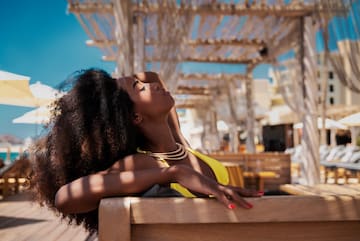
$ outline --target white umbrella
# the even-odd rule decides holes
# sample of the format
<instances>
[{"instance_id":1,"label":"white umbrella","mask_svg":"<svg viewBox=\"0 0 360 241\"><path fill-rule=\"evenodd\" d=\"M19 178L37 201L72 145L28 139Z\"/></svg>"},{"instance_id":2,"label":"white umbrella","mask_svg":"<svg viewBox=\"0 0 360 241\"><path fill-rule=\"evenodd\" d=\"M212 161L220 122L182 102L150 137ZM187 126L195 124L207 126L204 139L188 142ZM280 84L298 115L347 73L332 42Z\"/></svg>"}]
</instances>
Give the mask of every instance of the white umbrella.
<instances>
[{"instance_id":1,"label":"white umbrella","mask_svg":"<svg viewBox=\"0 0 360 241\"><path fill-rule=\"evenodd\" d=\"M47 104L51 102L52 98L43 97L39 96L35 96L30 87L29 84L30 77L19 75L12 73L4 71L0 71L0 104L11 105L32 107L36 107Z\"/></svg>"},{"instance_id":2,"label":"white umbrella","mask_svg":"<svg viewBox=\"0 0 360 241\"><path fill-rule=\"evenodd\" d=\"M344 117L344 118L339 120L339 122L346 125L350 127L351 131L352 144L355 145L356 145L357 139L360 132L360 112L354 114Z\"/></svg>"},{"instance_id":3,"label":"white umbrella","mask_svg":"<svg viewBox=\"0 0 360 241\"><path fill-rule=\"evenodd\" d=\"M55 89L50 86L43 84L39 81L38 80L35 84L31 84L29 87L32 93L36 98L40 99L49 100L49 103L57 98L62 96L64 93L59 91Z\"/></svg>"},{"instance_id":4,"label":"white umbrella","mask_svg":"<svg viewBox=\"0 0 360 241\"><path fill-rule=\"evenodd\" d=\"M347 126L343 124L338 121L337 121L330 119L326 118L325 121L325 129L348 129L348 127ZM318 117L317 120L317 125L320 130L322 127L322 118ZM303 128L303 123L297 123L292 127L295 129L299 129Z\"/></svg>"},{"instance_id":5,"label":"white umbrella","mask_svg":"<svg viewBox=\"0 0 360 241\"><path fill-rule=\"evenodd\" d=\"M12 122L14 123L33 124L46 124L49 122L50 118L50 108L46 106L43 106L36 109L27 112L21 116L14 119L13 120Z\"/></svg>"},{"instance_id":6,"label":"white umbrella","mask_svg":"<svg viewBox=\"0 0 360 241\"><path fill-rule=\"evenodd\" d=\"M229 131L229 127L226 123L226 122L222 120L218 120L217 123L217 127L218 131L222 132L226 132Z\"/></svg>"},{"instance_id":7,"label":"white umbrella","mask_svg":"<svg viewBox=\"0 0 360 241\"><path fill-rule=\"evenodd\" d=\"M360 126L360 112L354 114L344 117L344 118L339 120L339 122L345 125L350 126Z\"/></svg>"},{"instance_id":8,"label":"white umbrella","mask_svg":"<svg viewBox=\"0 0 360 241\"><path fill-rule=\"evenodd\" d=\"M277 125L282 124L293 123L299 121L299 120L296 113L290 109L290 107L286 105L279 105L277 106L273 106L270 111L266 112L266 118L263 119L262 123L265 125Z\"/></svg>"}]
</instances>

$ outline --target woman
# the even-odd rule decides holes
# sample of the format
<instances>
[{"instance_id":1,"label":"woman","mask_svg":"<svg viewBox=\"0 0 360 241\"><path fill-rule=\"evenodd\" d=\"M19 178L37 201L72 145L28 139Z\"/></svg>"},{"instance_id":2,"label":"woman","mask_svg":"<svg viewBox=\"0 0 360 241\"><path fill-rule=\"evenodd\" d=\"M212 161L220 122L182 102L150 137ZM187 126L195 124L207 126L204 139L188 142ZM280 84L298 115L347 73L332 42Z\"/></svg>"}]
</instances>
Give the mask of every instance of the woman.
<instances>
[{"instance_id":1,"label":"woman","mask_svg":"<svg viewBox=\"0 0 360 241\"><path fill-rule=\"evenodd\" d=\"M88 230L97 231L97 208L100 200L105 197L130 195L147 196L161 195L176 196L207 196L212 195L232 210L236 204L246 208L252 208L251 204L246 202L241 196L261 196L262 192L248 191L224 185L226 181L218 174L223 166L202 161L208 159L188 148L179 130L173 99L162 83L157 74L149 72L115 80L102 70L90 69L75 76L76 82L72 90L58 101L51 129L42 144L38 145L34 152L35 166L35 174L32 182L38 200L79 224L83 222Z\"/></svg>"}]
</instances>

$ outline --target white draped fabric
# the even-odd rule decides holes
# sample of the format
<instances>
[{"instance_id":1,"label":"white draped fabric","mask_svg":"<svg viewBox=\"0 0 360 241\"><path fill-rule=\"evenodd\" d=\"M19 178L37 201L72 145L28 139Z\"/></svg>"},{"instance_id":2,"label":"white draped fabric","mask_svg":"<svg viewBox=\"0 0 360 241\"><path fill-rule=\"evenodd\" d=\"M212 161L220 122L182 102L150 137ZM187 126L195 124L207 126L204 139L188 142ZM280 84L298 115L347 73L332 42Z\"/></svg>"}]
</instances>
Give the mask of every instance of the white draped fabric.
<instances>
[{"instance_id":1,"label":"white draped fabric","mask_svg":"<svg viewBox=\"0 0 360 241\"><path fill-rule=\"evenodd\" d=\"M317 129L317 118L318 114L317 105L318 91L316 71L317 69L317 59L315 34L318 28L313 22L311 18L306 18L299 22L299 41L298 46L295 50L295 55L296 59L292 60L288 60L274 70L274 75L280 86L280 91L287 105L296 113L303 124L302 142L301 143L303 152L301 166L303 180L304 184L310 185L314 185L320 182L319 144L319 135Z\"/></svg>"},{"instance_id":2,"label":"white draped fabric","mask_svg":"<svg viewBox=\"0 0 360 241\"><path fill-rule=\"evenodd\" d=\"M343 40L337 42L338 52L330 54L330 60L334 68L335 72L339 78L340 81L351 90L355 92L360 93L360 67L359 63L360 57L360 41L350 40Z\"/></svg>"},{"instance_id":3,"label":"white draped fabric","mask_svg":"<svg viewBox=\"0 0 360 241\"><path fill-rule=\"evenodd\" d=\"M359 16L360 8L360 0L337 0L336 2L328 1L323 1L324 7L328 9L327 14L320 14L325 30L329 32L329 39L326 40L326 48L330 53L329 59L340 81L352 91L360 93L360 69L359 61L360 57L360 14ZM335 12L331 11L333 4L341 5L347 10L340 16ZM336 48L332 47L330 43L336 43Z\"/></svg>"},{"instance_id":4,"label":"white draped fabric","mask_svg":"<svg viewBox=\"0 0 360 241\"><path fill-rule=\"evenodd\" d=\"M302 175L305 179L304 180L305 184L310 185L315 185L320 183L320 171L319 136L317 129L317 117L318 113L317 108L317 102L318 94L316 70L317 70L316 36L317 26L314 25L311 18L306 18L304 22L304 28L303 55L300 53L301 60L304 66L304 77L303 89L305 86L304 93L304 106L305 110L302 117L303 127L302 143L301 143L303 152L302 159Z\"/></svg>"},{"instance_id":5,"label":"white draped fabric","mask_svg":"<svg viewBox=\"0 0 360 241\"><path fill-rule=\"evenodd\" d=\"M173 0L168 1L158 1L159 7L165 10L162 14L146 16L145 20L148 27L145 32L145 38L160 43L151 48L146 48L146 57L158 60L153 62L150 68L154 71L159 72L171 92L176 91L178 79L178 69L179 65L183 60L183 54L184 42L188 37L190 26L193 20L193 16L190 15L190 12L182 11L181 13L177 6L177 1ZM191 3L191 0L184 1L184 3Z\"/></svg>"}]
</instances>

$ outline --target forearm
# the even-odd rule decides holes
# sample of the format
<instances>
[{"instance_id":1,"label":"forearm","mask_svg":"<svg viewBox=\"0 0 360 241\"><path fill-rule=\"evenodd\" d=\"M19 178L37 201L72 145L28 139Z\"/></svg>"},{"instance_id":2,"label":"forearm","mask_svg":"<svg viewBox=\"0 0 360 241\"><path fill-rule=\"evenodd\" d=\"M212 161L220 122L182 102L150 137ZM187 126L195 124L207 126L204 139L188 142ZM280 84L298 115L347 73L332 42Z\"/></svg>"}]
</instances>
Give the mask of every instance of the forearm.
<instances>
[{"instance_id":1,"label":"forearm","mask_svg":"<svg viewBox=\"0 0 360 241\"><path fill-rule=\"evenodd\" d=\"M107 173L95 174L83 177L61 187L56 194L55 205L61 213L78 213L87 212L96 209L101 199L106 197L132 195L144 191L152 186L156 184L166 184L174 181L176 169L177 168L172 167L168 168L158 168L136 171L132 171L113 173Z\"/></svg>"}]
</instances>

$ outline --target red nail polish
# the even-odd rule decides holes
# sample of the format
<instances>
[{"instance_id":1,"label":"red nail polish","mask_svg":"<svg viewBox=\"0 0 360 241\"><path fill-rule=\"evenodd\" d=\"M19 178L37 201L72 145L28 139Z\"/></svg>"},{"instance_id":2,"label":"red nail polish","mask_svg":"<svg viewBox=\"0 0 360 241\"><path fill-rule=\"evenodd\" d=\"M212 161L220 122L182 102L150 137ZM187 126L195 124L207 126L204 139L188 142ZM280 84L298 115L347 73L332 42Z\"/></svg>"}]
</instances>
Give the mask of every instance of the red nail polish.
<instances>
[{"instance_id":1,"label":"red nail polish","mask_svg":"<svg viewBox=\"0 0 360 241\"><path fill-rule=\"evenodd\" d=\"M228 203L228 208L231 209L235 209L236 208L235 204L231 203L229 205Z\"/></svg>"},{"instance_id":2,"label":"red nail polish","mask_svg":"<svg viewBox=\"0 0 360 241\"><path fill-rule=\"evenodd\" d=\"M253 205L249 203L246 204L247 208L251 209L249 208L253 208Z\"/></svg>"},{"instance_id":3,"label":"red nail polish","mask_svg":"<svg viewBox=\"0 0 360 241\"><path fill-rule=\"evenodd\" d=\"M260 196L264 195L264 192L263 191L258 191L258 195L262 195Z\"/></svg>"}]
</instances>

